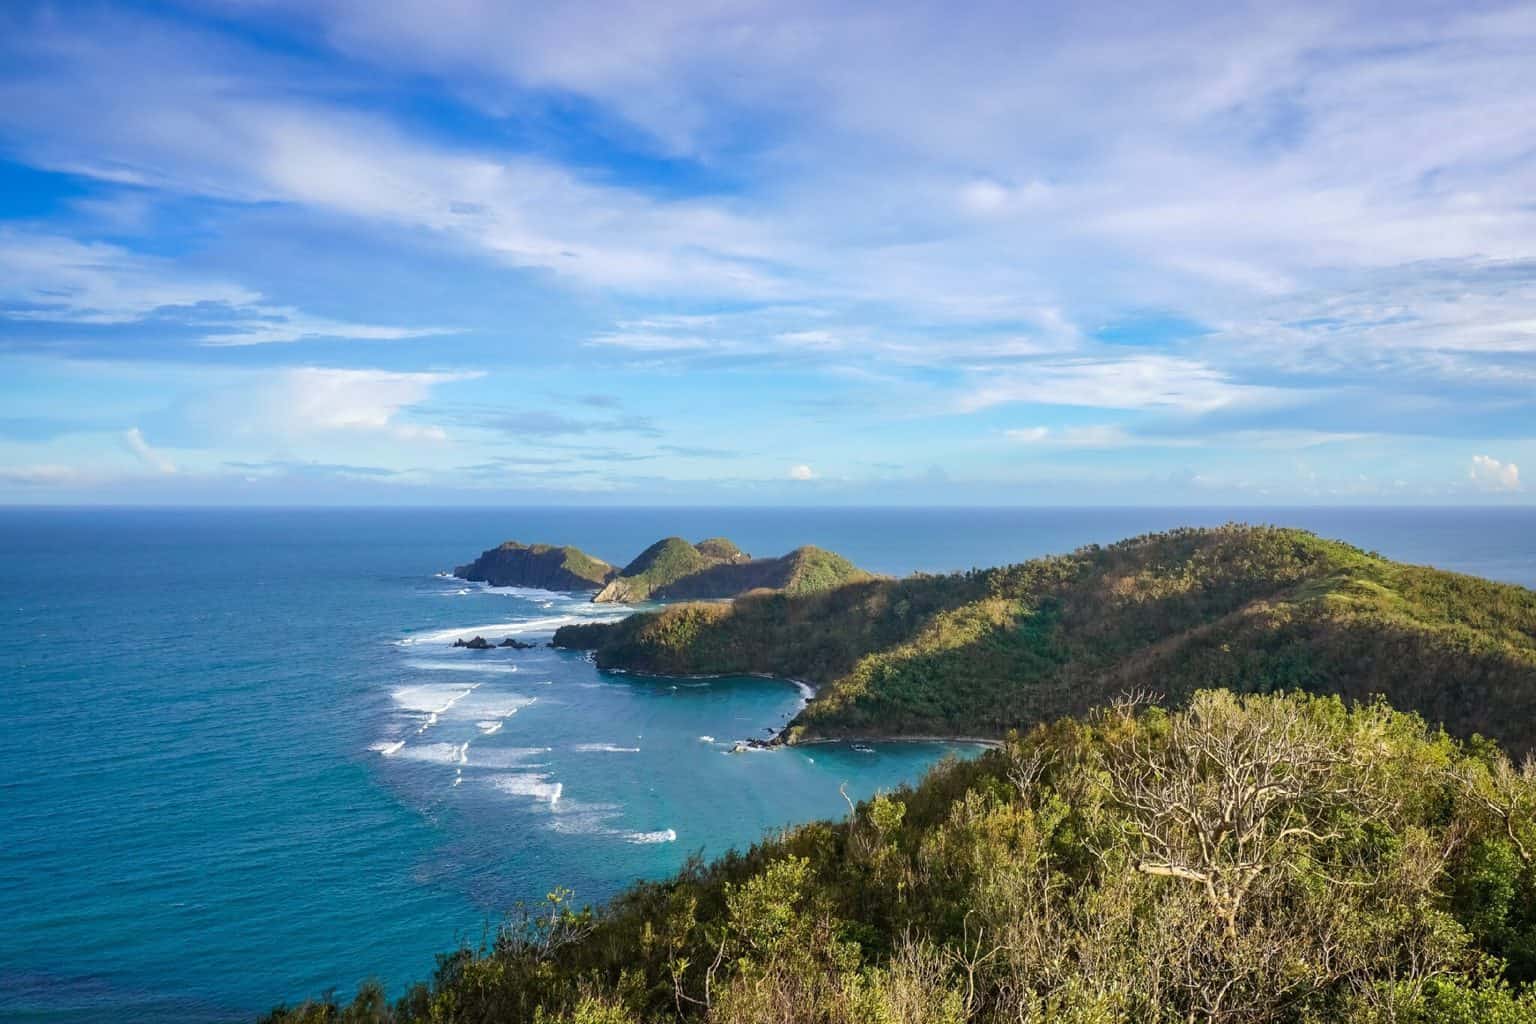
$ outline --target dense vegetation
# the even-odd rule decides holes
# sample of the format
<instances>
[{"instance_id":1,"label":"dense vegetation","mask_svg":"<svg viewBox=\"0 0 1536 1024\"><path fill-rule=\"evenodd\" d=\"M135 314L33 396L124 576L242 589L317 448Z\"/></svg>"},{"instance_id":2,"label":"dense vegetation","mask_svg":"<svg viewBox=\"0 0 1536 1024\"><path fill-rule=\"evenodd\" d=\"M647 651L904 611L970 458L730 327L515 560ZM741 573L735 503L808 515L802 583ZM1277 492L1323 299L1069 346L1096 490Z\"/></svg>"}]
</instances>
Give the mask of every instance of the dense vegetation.
<instances>
[{"instance_id":1,"label":"dense vegetation","mask_svg":"<svg viewBox=\"0 0 1536 1024\"><path fill-rule=\"evenodd\" d=\"M1536 1020L1536 867L1536 768L1518 768L1488 742L1457 741L1377 702L1350 707L1337 698L1202 691L1175 713L1127 699L1080 719L1041 724L974 761L945 763L921 784L862 804L843 823L811 823L707 866L695 862L672 880L637 886L600 913L576 909L557 891L543 911L511 921L486 947L442 956L436 975L391 1006L371 984L346 1008L328 999L272 1013L271 1022L544 1022L548 1024L636 1024L678 1020L734 1024L954 1024L969 1023L1464 1024Z\"/></svg>"},{"instance_id":2,"label":"dense vegetation","mask_svg":"<svg viewBox=\"0 0 1536 1024\"><path fill-rule=\"evenodd\" d=\"M610 625L568 627L556 633L556 644L594 650L598 665L673 674L760 672L813 681L821 691L785 733L790 741L839 736L944 734L1001 737L1011 728L1087 711L1127 689L1152 689L1177 704L1204 686L1263 692L1297 689L1363 698L1380 693L1463 736L1482 732L1522 752L1536 746L1536 592L1394 561L1301 531L1233 525L1215 530L1179 530L1011 566L945 576L874 579L803 593L748 594L727 605L677 605Z\"/></svg>"},{"instance_id":3,"label":"dense vegetation","mask_svg":"<svg viewBox=\"0 0 1536 1024\"><path fill-rule=\"evenodd\" d=\"M596 596L595 602L635 602L650 600L687 600L728 598L758 590L774 590L792 594L802 594L820 591L851 582L873 578L842 557L815 547L801 547L780 558L751 558L725 538L712 538L693 545L675 536L656 543L640 555Z\"/></svg>"},{"instance_id":4,"label":"dense vegetation","mask_svg":"<svg viewBox=\"0 0 1536 1024\"><path fill-rule=\"evenodd\" d=\"M715 566L747 559L736 546L723 538L713 538L697 546L680 537L668 537L654 543L629 563L595 600L618 602L638 602L647 600L667 585Z\"/></svg>"},{"instance_id":5,"label":"dense vegetation","mask_svg":"<svg viewBox=\"0 0 1536 1024\"><path fill-rule=\"evenodd\" d=\"M576 548L509 541L484 552L472 562L454 569L455 577L499 585L570 591L597 590L594 602L637 603L653 600L721 600L757 590L780 590L794 594L804 594L874 577L840 556L814 547L801 547L782 557L753 559L726 537L712 537L693 544L680 537L667 537L651 545L621 570Z\"/></svg>"},{"instance_id":6,"label":"dense vegetation","mask_svg":"<svg viewBox=\"0 0 1536 1024\"><path fill-rule=\"evenodd\" d=\"M527 545L514 541L508 541L484 552L472 562L454 569L453 575L466 580L489 583L495 586L521 586L555 590L586 590L601 588L617 571L613 566L575 547L541 544Z\"/></svg>"}]
</instances>

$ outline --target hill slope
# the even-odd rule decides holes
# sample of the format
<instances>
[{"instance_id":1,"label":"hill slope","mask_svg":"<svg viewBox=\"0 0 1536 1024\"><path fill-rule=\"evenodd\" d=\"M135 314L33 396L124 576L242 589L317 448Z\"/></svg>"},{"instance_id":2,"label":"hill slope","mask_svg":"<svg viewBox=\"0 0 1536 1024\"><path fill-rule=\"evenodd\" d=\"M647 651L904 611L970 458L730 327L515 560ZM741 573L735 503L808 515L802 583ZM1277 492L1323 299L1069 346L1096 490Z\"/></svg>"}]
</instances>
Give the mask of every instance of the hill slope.
<instances>
[{"instance_id":1,"label":"hill slope","mask_svg":"<svg viewBox=\"0 0 1536 1024\"><path fill-rule=\"evenodd\" d=\"M509 541L484 552L472 562L454 569L453 576L466 580L489 583L494 586L517 586L559 591L595 590L602 587L616 572L613 566L574 547L539 544L529 545Z\"/></svg>"},{"instance_id":2,"label":"hill slope","mask_svg":"<svg viewBox=\"0 0 1536 1024\"><path fill-rule=\"evenodd\" d=\"M433 982L414 987L392 1008L371 983L345 1011L329 999L270 1015L273 1022L648 1024L677 1020L729 1024L1000 1024L1023 1021L1044 1024L1487 1024L1536 1022L1536 771L1518 769L1490 745L1462 745L1381 704L1348 709L1337 699L1205 692L1181 712L1123 706L1037 728L974 761L943 764L920 785L862 803L843 823L813 822L706 866L696 860L672 880L638 885L601 912L576 911L558 889L544 909L508 923L491 943L442 956Z\"/></svg>"},{"instance_id":3,"label":"hill slope","mask_svg":"<svg viewBox=\"0 0 1536 1024\"><path fill-rule=\"evenodd\" d=\"M1010 728L1086 710L1129 690L1149 690L1181 702L1198 688L1220 685L1251 692L1295 688L1361 698L1379 693L1465 736L1478 731L1523 752L1536 747L1536 592L1396 562L1298 530L1233 526L1212 530L1179 530L1016 565L956 575L867 580L809 594L750 594L727 605L681 605L604 626L567 627L554 637L557 645L594 650L598 665L672 674L759 672L813 681L822 690L785 732L789 741L868 735L1002 735Z\"/></svg>"},{"instance_id":4,"label":"hill slope","mask_svg":"<svg viewBox=\"0 0 1536 1024\"><path fill-rule=\"evenodd\" d=\"M662 539L650 546L625 567L607 586L594 597L595 602L635 603L661 596L660 592L669 585L714 567L731 564L748 559L730 542L718 537L695 546L679 536Z\"/></svg>"},{"instance_id":5,"label":"hill slope","mask_svg":"<svg viewBox=\"0 0 1536 1024\"><path fill-rule=\"evenodd\" d=\"M731 598L758 589L781 590L790 593L807 593L873 577L842 557L815 547L801 547L782 557L752 559L725 538L711 538L694 545L681 538L673 537L657 542L639 556L593 598L595 602L635 603L647 600L705 600Z\"/></svg>"}]
</instances>

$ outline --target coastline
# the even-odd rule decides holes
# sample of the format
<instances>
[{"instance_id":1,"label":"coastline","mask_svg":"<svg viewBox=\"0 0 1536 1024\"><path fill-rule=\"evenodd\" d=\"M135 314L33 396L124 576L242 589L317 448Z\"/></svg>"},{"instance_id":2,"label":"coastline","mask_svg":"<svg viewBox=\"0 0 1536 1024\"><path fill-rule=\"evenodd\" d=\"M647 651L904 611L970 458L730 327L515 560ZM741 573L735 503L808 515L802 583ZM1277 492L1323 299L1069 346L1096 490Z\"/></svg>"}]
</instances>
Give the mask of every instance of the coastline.
<instances>
[{"instance_id":1,"label":"coastline","mask_svg":"<svg viewBox=\"0 0 1536 1024\"><path fill-rule=\"evenodd\" d=\"M766 740L749 739L744 743L761 748L822 745L842 743L945 743L972 745L991 750L1003 749L1004 744L1001 739L990 737L937 735L907 735L864 734L835 737L819 737L788 742L783 737L784 729L779 729ZM803 696L802 708L817 696L819 687L809 681L760 672L716 673L663 673L621 668L604 668L600 672L656 679L675 679L691 681L733 678L751 678L786 683L796 687ZM582 652L590 658L594 652Z\"/></svg>"},{"instance_id":2,"label":"coastline","mask_svg":"<svg viewBox=\"0 0 1536 1024\"><path fill-rule=\"evenodd\" d=\"M807 746L843 743L949 743L979 746L991 750L1002 750L1005 742L994 738L967 736L925 735L884 735L872 734L831 737L820 737L795 741L791 743L775 739L775 745L790 746Z\"/></svg>"}]
</instances>

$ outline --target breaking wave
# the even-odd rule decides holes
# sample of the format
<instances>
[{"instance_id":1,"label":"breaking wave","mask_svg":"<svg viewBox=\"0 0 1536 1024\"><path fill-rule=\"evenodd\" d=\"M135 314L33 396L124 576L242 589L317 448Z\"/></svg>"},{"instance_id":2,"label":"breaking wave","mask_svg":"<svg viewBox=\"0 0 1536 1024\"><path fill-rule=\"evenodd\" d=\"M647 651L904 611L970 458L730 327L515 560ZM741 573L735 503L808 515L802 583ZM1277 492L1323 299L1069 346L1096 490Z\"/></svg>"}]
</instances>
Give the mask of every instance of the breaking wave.
<instances>
[{"instance_id":1,"label":"breaking wave","mask_svg":"<svg viewBox=\"0 0 1536 1024\"><path fill-rule=\"evenodd\" d=\"M633 832L623 835L625 841L634 844L651 844L673 842L677 840L677 833L669 828L650 832Z\"/></svg>"},{"instance_id":2,"label":"breaking wave","mask_svg":"<svg viewBox=\"0 0 1536 1024\"><path fill-rule=\"evenodd\" d=\"M563 784L558 782L550 782L547 773L526 773L524 774L508 774L495 776L490 779L491 785L499 791L516 796L527 797L546 802L552 806L558 804L563 792Z\"/></svg>"},{"instance_id":3,"label":"breaking wave","mask_svg":"<svg viewBox=\"0 0 1536 1024\"><path fill-rule=\"evenodd\" d=\"M481 660L445 661L410 660L404 663L407 668L424 671L471 672L481 674L511 674L519 671L516 665Z\"/></svg>"}]
</instances>

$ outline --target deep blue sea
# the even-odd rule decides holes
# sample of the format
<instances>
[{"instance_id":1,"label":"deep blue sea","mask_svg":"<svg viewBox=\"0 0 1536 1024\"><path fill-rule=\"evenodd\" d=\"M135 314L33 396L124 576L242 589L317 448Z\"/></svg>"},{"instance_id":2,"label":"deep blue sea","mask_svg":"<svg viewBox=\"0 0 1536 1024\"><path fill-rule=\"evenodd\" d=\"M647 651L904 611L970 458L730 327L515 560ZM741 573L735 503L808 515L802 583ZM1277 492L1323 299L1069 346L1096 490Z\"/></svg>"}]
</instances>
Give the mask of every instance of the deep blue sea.
<instances>
[{"instance_id":1,"label":"deep blue sea","mask_svg":"<svg viewBox=\"0 0 1536 1024\"><path fill-rule=\"evenodd\" d=\"M837 746L732 755L728 743L778 727L804 699L795 685L764 679L670 680L599 674L583 657L547 649L471 653L448 646L459 635L546 640L556 625L617 612L575 596L469 586L440 574L504 539L576 544L619 565L661 535L727 535L757 555L815 542L878 572L945 571L1007 562L1172 526L1242 520L1304 526L1403 559L1536 587L1536 510L1221 509L759 510L68 510L0 509L0 675L5 711L0 761L0 1019L76 1021L244 1020L274 1004L378 976L394 991L431 973L434 953L480 937L518 899L536 899L559 884L598 902L633 880L669 874L693 851L713 855L787 824L842 813L841 782L858 798L918 777L937 758L966 748L884 743L868 754Z\"/></svg>"}]
</instances>

